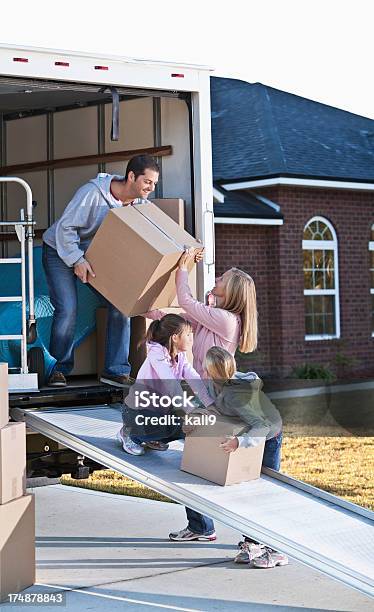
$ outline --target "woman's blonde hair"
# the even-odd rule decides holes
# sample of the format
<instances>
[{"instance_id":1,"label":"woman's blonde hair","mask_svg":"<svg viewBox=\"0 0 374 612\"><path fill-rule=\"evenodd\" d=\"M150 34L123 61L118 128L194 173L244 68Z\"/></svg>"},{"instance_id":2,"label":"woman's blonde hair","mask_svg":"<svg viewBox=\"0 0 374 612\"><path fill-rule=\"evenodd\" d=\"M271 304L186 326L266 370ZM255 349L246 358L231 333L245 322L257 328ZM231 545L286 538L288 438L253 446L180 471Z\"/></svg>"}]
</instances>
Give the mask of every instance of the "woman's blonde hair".
<instances>
[{"instance_id":1,"label":"woman's blonde hair","mask_svg":"<svg viewBox=\"0 0 374 612\"><path fill-rule=\"evenodd\" d=\"M226 350L220 347L214 346L207 351L204 364L206 371L211 379L224 382L230 379L234 376L236 369L236 365L235 358Z\"/></svg>"},{"instance_id":2,"label":"woman's blonde hair","mask_svg":"<svg viewBox=\"0 0 374 612\"><path fill-rule=\"evenodd\" d=\"M225 296L222 304L219 304L221 308L240 315L242 324L241 333L239 344L239 350L245 353L254 351L257 346L258 325L257 324L257 312L256 293L254 281L248 274L241 270L236 268L231 268L227 273L225 285Z\"/></svg>"}]
</instances>

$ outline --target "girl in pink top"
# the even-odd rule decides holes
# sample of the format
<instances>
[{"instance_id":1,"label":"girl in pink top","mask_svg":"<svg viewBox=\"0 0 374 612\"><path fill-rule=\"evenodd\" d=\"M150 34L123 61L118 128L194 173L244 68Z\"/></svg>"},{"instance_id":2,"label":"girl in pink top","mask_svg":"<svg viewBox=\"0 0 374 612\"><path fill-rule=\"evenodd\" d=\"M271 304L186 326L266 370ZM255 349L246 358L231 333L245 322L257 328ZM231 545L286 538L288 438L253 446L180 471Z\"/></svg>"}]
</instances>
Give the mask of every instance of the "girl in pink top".
<instances>
[{"instance_id":1,"label":"girl in pink top","mask_svg":"<svg viewBox=\"0 0 374 612\"><path fill-rule=\"evenodd\" d=\"M168 314L150 324L147 335L147 356L138 373L136 381L131 387L125 401L123 413L124 424L117 436L126 452L133 455L142 455L146 447L156 450L168 450L167 441L183 437L182 422L178 425L180 419L171 408L180 408L186 415L195 408L190 395L183 390L180 381L184 379L206 408L214 401L209 395L205 385L199 375L188 361L185 353L192 347L192 331L190 323L177 314ZM165 416L169 417L168 423L159 425L150 421L156 417ZM135 420L141 412L142 422ZM148 417L148 427L144 417Z\"/></svg>"},{"instance_id":2,"label":"girl in pink top","mask_svg":"<svg viewBox=\"0 0 374 612\"><path fill-rule=\"evenodd\" d=\"M177 293L179 306L185 310L183 314L190 322L194 331L193 354L193 362L195 370L202 376L206 376L203 365L207 351L215 345L227 350L233 356L238 348L243 352L252 352L257 347L257 313L255 285L251 277L244 272L236 268L232 268L216 279L215 285L211 292L215 299L215 306L203 304L193 297L188 284L188 267L191 262L201 260L202 256L197 255L191 250L187 250L180 259L176 279ZM188 523L187 527L178 532L169 533L169 538L174 541L205 540L211 541L216 539L216 535L213 520L189 508L186 508ZM164 313L160 311L154 311L143 315L155 319L162 317Z\"/></svg>"}]
</instances>

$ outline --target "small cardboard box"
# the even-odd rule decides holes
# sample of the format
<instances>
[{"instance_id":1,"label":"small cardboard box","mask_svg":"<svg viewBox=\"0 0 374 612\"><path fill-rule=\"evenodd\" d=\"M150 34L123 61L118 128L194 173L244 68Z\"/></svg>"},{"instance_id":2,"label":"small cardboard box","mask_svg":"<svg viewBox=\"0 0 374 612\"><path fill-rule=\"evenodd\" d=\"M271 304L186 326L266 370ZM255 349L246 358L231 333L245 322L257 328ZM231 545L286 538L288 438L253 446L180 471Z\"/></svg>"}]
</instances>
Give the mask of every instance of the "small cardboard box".
<instances>
[{"instance_id":1,"label":"small cardboard box","mask_svg":"<svg viewBox=\"0 0 374 612\"><path fill-rule=\"evenodd\" d=\"M182 470L201 477L220 485L228 485L258 479L261 471L265 440L256 447L246 448L238 448L235 452L227 453L220 448L220 443L226 440L226 436L238 436L247 426L239 421L235 421L218 415L215 425L201 425L195 428L191 433L186 436L181 466Z\"/></svg>"},{"instance_id":2,"label":"small cardboard box","mask_svg":"<svg viewBox=\"0 0 374 612\"><path fill-rule=\"evenodd\" d=\"M9 419L9 408L8 385L8 363L0 363L0 428L4 427L8 423Z\"/></svg>"},{"instance_id":3,"label":"small cardboard box","mask_svg":"<svg viewBox=\"0 0 374 612\"><path fill-rule=\"evenodd\" d=\"M33 495L27 495L0 506L0 601L8 601L9 593L17 593L34 584L35 580L35 504Z\"/></svg>"},{"instance_id":4,"label":"small cardboard box","mask_svg":"<svg viewBox=\"0 0 374 612\"><path fill-rule=\"evenodd\" d=\"M96 274L95 278L89 277L90 284L127 316L135 316L156 308L170 307L176 295L175 274L178 260L186 246L200 250L203 246L153 203L118 208L108 213L91 243L85 255Z\"/></svg>"},{"instance_id":5,"label":"small cardboard box","mask_svg":"<svg viewBox=\"0 0 374 612\"><path fill-rule=\"evenodd\" d=\"M166 214L174 220L179 226L184 227L185 220L184 209L184 199L168 198L156 198L151 201L158 207Z\"/></svg>"},{"instance_id":6,"label":"small cardboard box","mask_svg":"<svg viewBox=\"0 0 374 612\"><path fill-rule=\"evenodd\" d=\"M18 422L16 423L10 423L0 430L0 504L5 504L26 494L26 427L24 422Z\"/></svg>"}]
</instances>

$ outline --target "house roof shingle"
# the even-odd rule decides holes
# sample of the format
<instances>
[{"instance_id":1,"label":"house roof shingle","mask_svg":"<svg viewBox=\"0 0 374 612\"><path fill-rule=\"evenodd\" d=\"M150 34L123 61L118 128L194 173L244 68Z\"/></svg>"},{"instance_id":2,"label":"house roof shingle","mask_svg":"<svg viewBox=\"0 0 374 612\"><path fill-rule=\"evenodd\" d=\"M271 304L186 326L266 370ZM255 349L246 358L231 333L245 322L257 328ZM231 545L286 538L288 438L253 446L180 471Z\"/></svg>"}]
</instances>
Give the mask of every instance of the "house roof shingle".
<instances>
[{"instance_id":1,"label":"house roof shingle","mask_svg":"<svg viewBox=\"0 0 374 612\"><path fill-rule=\"evenodd\" d=\"M363 117L257 83L251 84L238 80L211 76L212 137L213 145L213 168L214 180L220 182L280 176L374 182L374 120Z\"/></svg>"}]
</instances>

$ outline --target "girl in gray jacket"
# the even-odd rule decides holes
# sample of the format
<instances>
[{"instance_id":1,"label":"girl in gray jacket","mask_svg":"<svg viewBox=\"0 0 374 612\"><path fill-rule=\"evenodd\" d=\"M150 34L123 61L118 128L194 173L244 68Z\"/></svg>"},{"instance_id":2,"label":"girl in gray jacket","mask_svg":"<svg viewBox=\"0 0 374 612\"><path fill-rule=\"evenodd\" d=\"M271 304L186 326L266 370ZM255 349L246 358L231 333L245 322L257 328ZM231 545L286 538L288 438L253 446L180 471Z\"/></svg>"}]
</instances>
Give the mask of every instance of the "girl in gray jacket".
<instances>
[{"instance_id":1,"label":"girl in gray jacket","mask_svg":"<svg viewBox=\"0 0 374 612\"><path fill-rule=\"evenodd\" d=\"M231 437L221 444L222 451L230 453L241 447L247 447L256 446L266 438L262 465L276 470L280 469L282 438L282 421L280 413L272 403L262 391L263 384L260 378L254 372L242 373L236 371L236 363L234 357L227 351L219 347L213 347L207 351L205 362L205 368L209 378L208 389L211 396L215 400L214 407L219 414L229 417L235 417L248 424L248 430L238 437ZM287 556L268 547L244 535L244 540L239 543L239 550L234 560L237 563L251 563L255 567L264 569L288 564Z\"/></svg>"}]
</instances>

